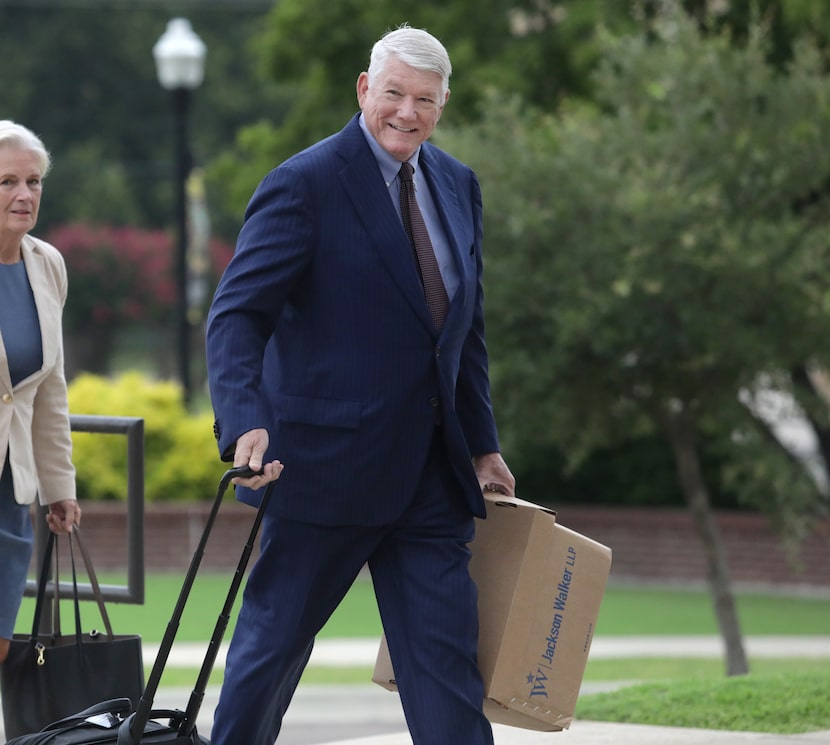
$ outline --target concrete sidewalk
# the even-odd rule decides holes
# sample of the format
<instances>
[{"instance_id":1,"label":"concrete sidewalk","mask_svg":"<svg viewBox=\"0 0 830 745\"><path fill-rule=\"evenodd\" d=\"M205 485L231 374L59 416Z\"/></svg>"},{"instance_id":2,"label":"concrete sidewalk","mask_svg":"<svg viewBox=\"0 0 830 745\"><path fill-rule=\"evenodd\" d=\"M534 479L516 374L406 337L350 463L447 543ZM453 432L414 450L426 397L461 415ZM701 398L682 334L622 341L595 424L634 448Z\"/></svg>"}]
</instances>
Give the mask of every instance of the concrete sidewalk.
<instances>
[{"instance_id":1,"label":"concrete sidewalk","mask_svg":"<svg viewBox=\"0 0 830 745\"><path fill-rule=\"evenodd\" d=\"M556 733L540 733L498 725L493 726L495 745L592 745L816 745L830 742L830 731L791 736L756 733L715 731L711 730L586 722L574 722L569 730ZM412 742L407 732L396 735L385 735L339 741L330 745L410 745Z\"/></svg>"},{"instance_id":2,"label":"concrete sidewalk","mask_svg":"<svg viewBox=\"0 0 830 745\"><path fill-rule=\"evenodd\" d=\"M374 685L364 686L301 685L286 716L283 731L277 745L391 745L412 745L397 696ZM567 731L543 733L497 725L493 726L495 745L814 745L830 743L830 731L796 735L779 735L745 732L728 732L699 729L575 721ZM198 731L206 736L210 731L217 690L211 688L207 695L199 718ZM157 703L182 708L190 691L165 689L161 691ZM601 685L588 686L583 689L586 694L599 690Z\"/></svg>"},{"instance_id":3,"label":"concrete sidewalk","mask_svg":"<svg viewBox=\"0 0 830 745\"><path fill-rule=\"evenodd\" d=\"M300 685L286 717L278 745L411 745L398 696L374 685L339 686L325 685ZM495 745L652 745L814 745L830 743L830 731L793 735L780 735L746 732L730 732L688 728L650 726L582 721L575 721L567 731L543 733L499 725L493 725ZM204 735L209 734L218 690L211 688L207 693L198 721L198 731ZM157 704L181 709L188 699L189 691L181 689L162 689L157 698ZM604 684L585 684L583 693L597 692L605 688Z\"/></svg>"},{"instance_id":4,"label":"concrete sidewalk","mask_svg":"<svg viewBox=\"0 0 830 745\"><path fill-rule=\"evenodd\" d=\"M288 712L278 745L303 745L315 743L332 745L412 745L397 696L374 684L349 686L301 685ZM494 724L495 745L620 745L809 745L830 742L830 731L800 735L776 735L746 732L727 732L698 729L576 721L564 732L542 733ZM724 656L720 636L627 637L597 637L592 644L590 658L660 657L717 658ZM830 640L829 636L746 637L744 641L749 657L779 657L830 658ZM317 641L309 664L313 666L373 666L377 651L378 639L325 639ZM198 666L204 653L204 645L177 644L167 663L172 666ZM209 690L199 717L199 732L210 733L217 691ZM187 699L184 691L161 690L157 698L179 708ZM610 690L625 684L585 682L582 694ZM217 658L218 667L224 664L226 649L224 644ZM148 644L144 652L149 661L156 652Z\"/></svg>"},{"instance_id":5,"label":"concrete sidewalk","mask_svg":"<svg viewBox=\"0 0 830 745\"><path fill-rule=\"evenodd\" d=\"M646 657L721 658L725 654L720 636L670 636L654 637L632 636L598 637L593 640L590 652L590 659ZM830 635L824 636L749 636L743 639L748 657L780 658L785 657L830 658ZM336 667L374 666L380 639L356 639L321 639L316 642L309 665ZM187 643L175 642L166 666L173 667L199 667L205 653L207 643ZM158 644L144 644L144 658L148 664L156 657ZM227 641L218 650L215 667L224 668L227 650Z\"/></svg>"}]
</instances>

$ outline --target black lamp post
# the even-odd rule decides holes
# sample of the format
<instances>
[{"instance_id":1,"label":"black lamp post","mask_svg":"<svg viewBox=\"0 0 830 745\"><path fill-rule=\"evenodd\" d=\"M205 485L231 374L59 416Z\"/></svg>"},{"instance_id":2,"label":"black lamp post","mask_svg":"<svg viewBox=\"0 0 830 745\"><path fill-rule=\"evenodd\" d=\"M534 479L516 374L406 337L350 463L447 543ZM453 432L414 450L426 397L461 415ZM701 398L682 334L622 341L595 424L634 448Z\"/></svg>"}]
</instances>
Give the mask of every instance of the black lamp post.
<instances>
[{"instance_id":1,"label":"black lamp post","mask_svg":"<svg viewBox=\"0 0 830 745\"><path fill-rule=\"evenodd\" d=\"M188 138L188 116L191 92L203 82L206 51L205 45L193 30L189 21L183 18L174 18L168 22L166 30L153 47L158 79L162 87L171 92L175 119L176 149L176 218L178 242L176 261L177 306L176 313L179 374L185 403L189 403L191 394L190 365L190 342L187 289L188 285L187 266L188 229L187 223L186 185L191 166L191 159Z\"/></svg>"}]
</instances>

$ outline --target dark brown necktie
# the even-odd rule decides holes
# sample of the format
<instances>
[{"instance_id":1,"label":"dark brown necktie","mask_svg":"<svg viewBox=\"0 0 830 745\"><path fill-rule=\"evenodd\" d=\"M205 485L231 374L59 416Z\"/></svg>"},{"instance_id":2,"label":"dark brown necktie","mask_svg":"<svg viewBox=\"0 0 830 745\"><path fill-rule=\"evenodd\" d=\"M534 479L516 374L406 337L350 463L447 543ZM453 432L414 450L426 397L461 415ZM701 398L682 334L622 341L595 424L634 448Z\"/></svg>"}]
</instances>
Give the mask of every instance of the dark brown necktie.
<instances>
[{"instance_id":1,"label":"dark brown necktie","mask_svg":"<svg viewBox=\"0 0 830 745\"><path fill-rule=\"evenodd\" d=\"M436 329L441 330L446 316L449 304L448 296L445 288L427 229L416 200L413 179L414 168L406 161L401 167L399 174L400 184L400 203L403 221L415 253L428 307Z\"/></svg>"}]
</instances>

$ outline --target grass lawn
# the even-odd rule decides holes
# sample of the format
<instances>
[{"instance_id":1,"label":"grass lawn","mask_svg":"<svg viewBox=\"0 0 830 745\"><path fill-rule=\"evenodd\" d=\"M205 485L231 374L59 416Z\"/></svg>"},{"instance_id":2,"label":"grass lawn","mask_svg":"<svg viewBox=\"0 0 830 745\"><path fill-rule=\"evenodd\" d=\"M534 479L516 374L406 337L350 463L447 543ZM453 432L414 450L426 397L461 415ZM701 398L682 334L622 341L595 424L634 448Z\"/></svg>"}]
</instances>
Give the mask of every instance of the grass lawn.
<instances>
[{"instance_id":1,"label":"grass lawn","mask_svg":"<svg viewBox=\"0 0 830 745\"><path fill-rule=\"evenodd\" d=\"M611 693L584 696L577 702L576 719L724 730L794 734L815 731L830 730L830 707L827 702L830 685L830 668L825 661L824 668L806 669L775 673L761 673L729 678L677 679L628 687Z\"/></svg>"},{"instance_id":2,"label":"grass lawn","mask_svg":"<svg viewBox=\"0 0 830 745\"><path fill-rule=\"evenodd\" d=\"M624 635L709 635L718 633L709 595L701 590L611 587L606 591L595 632L599 636ZM737 593L737 604L743 633L747 635L830 635L830 598ZM148 641L157 642L161 640L178 596L183 576L156 574L146 577L145 603L141 606L109 603L107 607L116 633L138 633ZM191 592L177 635L177 641L209 640L230 582L230 576L206 573L198 577ZM355 584L321 633L320 638L357 637L380 637L381 626L370 582L361 578ZM34 598L25 598L18 619L16 632L30 631ZM100 625L97 607L93 602L83 602L82 609L84 628ZM71 607L63 600L62 611L64 631L68 630L72 617ZM103 584L124 584L124 576L102 575L98 580ZM230 638L237 617L233 612L225 638Z\"/></svg>"}]
</instances>

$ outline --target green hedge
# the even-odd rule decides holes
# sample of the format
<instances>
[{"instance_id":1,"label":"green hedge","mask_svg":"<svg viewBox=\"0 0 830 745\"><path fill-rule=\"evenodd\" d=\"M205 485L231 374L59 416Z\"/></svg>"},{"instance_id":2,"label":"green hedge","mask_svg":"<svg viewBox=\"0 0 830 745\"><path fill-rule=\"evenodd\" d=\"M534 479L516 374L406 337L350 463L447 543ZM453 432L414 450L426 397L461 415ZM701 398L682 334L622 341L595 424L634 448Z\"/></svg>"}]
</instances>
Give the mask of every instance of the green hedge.
<instances>
[{"instance_id":1,"label":"green hedge","mask_svg":"<svg viewBox=\"0 0 830 745\"><path fill-rule=\"evenodd\" d=\"M155 381L139 373L130 372L113 379L87 374L77 376L69 386L70 412L74 415L98 415L143 418L145 433L145 498L148 502L209 499L215 495L217 484L227 465L220 462L212 428L213 419L211 412L191 414L184 407L180 386L176 383ZM78 498L86 500L126 500L127 451L126 439L123 435L73 432L73 460L77 470Z\"/></svg>"}]
</instances>

